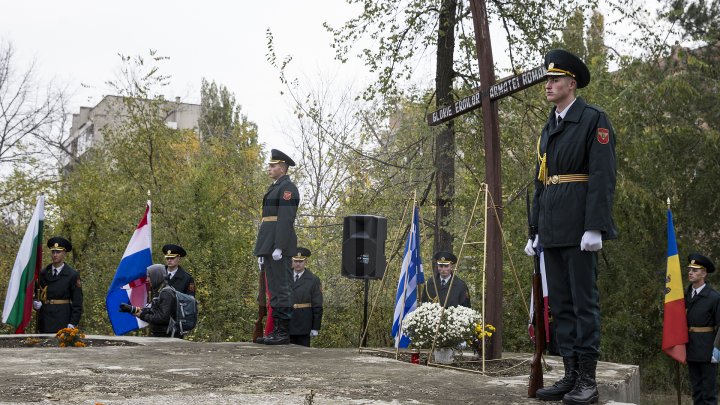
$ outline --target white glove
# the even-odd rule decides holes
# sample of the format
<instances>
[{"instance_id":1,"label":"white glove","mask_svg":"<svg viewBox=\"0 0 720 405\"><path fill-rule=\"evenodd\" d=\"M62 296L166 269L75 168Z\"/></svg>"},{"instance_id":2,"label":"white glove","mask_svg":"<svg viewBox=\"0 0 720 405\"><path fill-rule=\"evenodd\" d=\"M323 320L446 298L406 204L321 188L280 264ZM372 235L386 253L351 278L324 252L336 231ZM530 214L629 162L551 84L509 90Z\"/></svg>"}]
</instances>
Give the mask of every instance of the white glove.
<instances>
[{"instance_id":1,"label":"white glove","mask_svg":"<svg viewBox=\"0 0 720 405\"><path fill-rule=\"evenodd\" d=\"M534 250L538 247L539 243L539 234L536 234L534 240L532 239L528 239L528 241L525 248L524 247L524 251L528 256L532 256L536 255L536 250Z\"/></svg>"},{"instance_id":2,"label":"white glove","mask_svg":"<svg viewBox=\"0 0 720 405\"><path fill-rule=\"evenodd\" d=\"M281 259L282 257L282 250L278 248L273 251L272 256L273 260L277 261Z\"/></svg>"},{"instance_id":3,"label":"white glove","mask_svg":"<svg viewBox=\"0 0 720 405\"><path fill-rule=\"evenodd\" d=\"M315 337L319 335L319 331L315 330L311 330L310 332L310 336L313 337Z\"/></svg>"},{"instance_id":4,"label":"white glove","mask_svg":"<svg viewBox=\"0 0 720 405\"><path fill-rule=\"evenodd\" d=\"M588 230L583 234L580 246L581 251L589 251L593 252L598 251L602 249L602 241L601 232L596 230Z\"/></svg>"},{"instance_id":5,"label":"white glove","mask_svg":"<svg viewBox=\"0 0 720 405\"><path fill-rule=\"evenodd\" d=\"M263 256L259 256L258 258L257 256L258 265L261 266L263 265L264 260Z\"/></svg>"},{"instance_id":6,"label":"white glove","mask_svg":"<svg viewBox=\"0 0 720 405\"><path fill-rule=\"evenodd\" d=\"M467 347L467 343L466 341L462 341L458 346L461 350L466 348Z\"/></svg>"},{"instance_id":7,"label":"white glove","mask_svg":"<svg viewBox=\"0 0 720 405\"><path fill-rule=\"evenodd\" d=\"M713 351L711 359L711 363L719 363L720 361L720 349L716 348L713 348Z\"/></svg>"},{"instance_id":8,"label":"white glove","mask_svg":"<svg viewBox=\"0 0 720 405\"><path fill-rule=\"evenodd\" d=\"M38 310L40 310L42 306L42 302L40 301L33 300L33 309Z\"/></svg>"},{"instance_id":9,"label":"white glove","mask_svg":"<svg viewBox=\"0 0 720 405\"><path fill-rule=\"evenodd\" d=\"M69 323L68 325L67 323L67 328L68 328L72 329L76 327L74 325Z\"/></svg>"}]
</instances>

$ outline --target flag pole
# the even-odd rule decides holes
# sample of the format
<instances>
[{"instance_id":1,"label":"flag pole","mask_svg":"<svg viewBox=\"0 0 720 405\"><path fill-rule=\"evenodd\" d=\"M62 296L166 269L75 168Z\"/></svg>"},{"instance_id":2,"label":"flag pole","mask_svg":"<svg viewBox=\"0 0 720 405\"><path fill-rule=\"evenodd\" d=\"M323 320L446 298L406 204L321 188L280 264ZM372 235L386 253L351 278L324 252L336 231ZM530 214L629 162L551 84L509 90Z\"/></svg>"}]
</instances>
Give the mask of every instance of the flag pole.
<instances>
[{"instance_id":1,"label":"flag pole","mask_svg":"<svg viewBox=\"0 0 720 405\"><path fill-rule=\"evenodd\" d=\"M678 361L675 361L675 372L677 400L677 405L681 405L681 395L680 372L680 365ZM671 211L671 202L670 197L667 197L667 207L668 211Z\"/></svg>"},{"instance_id":2,"label":"flag pole","mask_svg":"<svg viewBox=\"0 0 720 405\"><path fill-rule=\"evenodd\" d=\"M403 335L403 321L405 313L405 308L407 297L409 271L405 271L404 283L402 301L400 317L400 323L398 333L396 337L394 342L396 351L395 356L396 361L399 356L399 345ZM413 201L411 221L414 225L414 219L416 203L416 190L414 190L413 197ZM401 272L402 270L402 261L401 263ZM417 285L416 288L417 291Z\"/></svg>"},{"instance_id":3,"label":"flag pole","mask_svg":"<svg viewBox=\"0 0 720 405\"><path fill-rule=\"evenodd\" d=\"M681 405L681 397L680 376L680 367L679 362L675 362L676 368L675 366L676 376L676 380L677 400L677 405Z\"/></svg>"}]
</instances>

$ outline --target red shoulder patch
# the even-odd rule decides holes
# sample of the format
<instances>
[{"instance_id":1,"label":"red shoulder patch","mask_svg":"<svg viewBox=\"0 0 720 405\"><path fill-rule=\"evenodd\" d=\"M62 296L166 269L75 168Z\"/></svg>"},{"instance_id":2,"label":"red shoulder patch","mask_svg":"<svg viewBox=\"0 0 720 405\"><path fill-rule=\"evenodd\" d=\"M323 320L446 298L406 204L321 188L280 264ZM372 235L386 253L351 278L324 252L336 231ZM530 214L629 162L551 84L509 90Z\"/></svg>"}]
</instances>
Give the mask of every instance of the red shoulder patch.
<instances>
[{"instance_id":1,"label":"red shoulder patch","mask_svg":"<svg viewBox=\"0 0 720 405\"><path fill-rule=\"evenodd\" d=\"M597 139L600 144L607 144L609 141L609 129L605 128L598 128L597 131Z\"/></svg>"},{"instance_id":2,"label":"red shoulder patch","mask_svg":"<svg viewBox=\"0 0 720 405\"><path fill-rule=\"evenodd\" d=\"M290 191L284 191L283 195L283 199L287 201L289 201L292 197L292 192Z\"/></svg>"}]
</instances>

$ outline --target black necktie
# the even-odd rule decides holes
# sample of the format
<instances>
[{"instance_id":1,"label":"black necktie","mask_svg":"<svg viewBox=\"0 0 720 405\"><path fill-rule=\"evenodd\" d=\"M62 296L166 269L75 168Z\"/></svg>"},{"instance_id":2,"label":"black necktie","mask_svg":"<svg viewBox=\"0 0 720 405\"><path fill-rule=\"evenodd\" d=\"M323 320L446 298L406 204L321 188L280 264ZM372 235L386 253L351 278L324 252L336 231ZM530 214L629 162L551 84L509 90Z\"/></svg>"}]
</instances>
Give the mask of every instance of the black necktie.
<instances>
[{"instance_id":1,"label":"black necktie","mask_svg":"<svg viewBox=\"0 0 720 405\"><path fill-rule=\"evenodd\" d=\"M60 271L56 268L54 268L53 271L53 276L56 277L57 277L57 276L59 272Z\"/></svg>"},{"instance_id":2,"label":"black necktie","mask_svg":"<svg viewBox=\"0 0 720 405\"><path fill-rule=\"evenodd\" d=\"M558 115L556 121L556 125L559 126L562 121L563 120L561 116Z\"/></svg>"},{"instance_id":3,"label":"black necktie","mask_svg":"<svg viewBox=\"0 0 720 405\"><path fill-rule=\"evenodd\" d=\"M295 276L295 282L297 282L300 276L301 275L297 274Z\"/></svg>"},{"instance_id":4,"label":"black necktie","mask_svg":"<svg viewBox=\"0 0 720 405\"><path fill-rule=\"evenodd\" d=\"M444 287L446 284L446 280L442 279L441 282L441 287Z\"/></svg>"},{"instance_id":5,"label":"black necktie","mask_svg":"<svg viewBox=\"0 0 720 405\"><path fill-rule=\"evenodd\" d=\"M695 297L697 293L697 291L693 289L692 296L691 294L691 299L695 298Z\"/></svg>"}]
</instances>

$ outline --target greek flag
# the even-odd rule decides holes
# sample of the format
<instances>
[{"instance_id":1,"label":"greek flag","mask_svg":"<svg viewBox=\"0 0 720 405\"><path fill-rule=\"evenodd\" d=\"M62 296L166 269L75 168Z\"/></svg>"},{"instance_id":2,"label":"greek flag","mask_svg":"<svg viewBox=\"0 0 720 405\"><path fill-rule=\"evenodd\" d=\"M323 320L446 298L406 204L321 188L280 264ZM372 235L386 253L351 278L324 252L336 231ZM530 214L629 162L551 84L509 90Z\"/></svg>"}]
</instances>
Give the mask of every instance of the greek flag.
<instances>
[{"instance_id":1,"label":"greek flag","mask_svg":"<svg viewBox=\"0 0 720 405\"><path fill-rule=\"evenodd\" d=\"M404 252L401 273L399 278L395 303L394 318L392 329L392 333L395 343L395 347L402 348L407 348L411 340L403 333L402 326L402 322L406 316L417 308L418 286L424 283L424 277L420 252L419 219L419 208L415 206L413 217Z\"/></svg>"}]
</instances>

